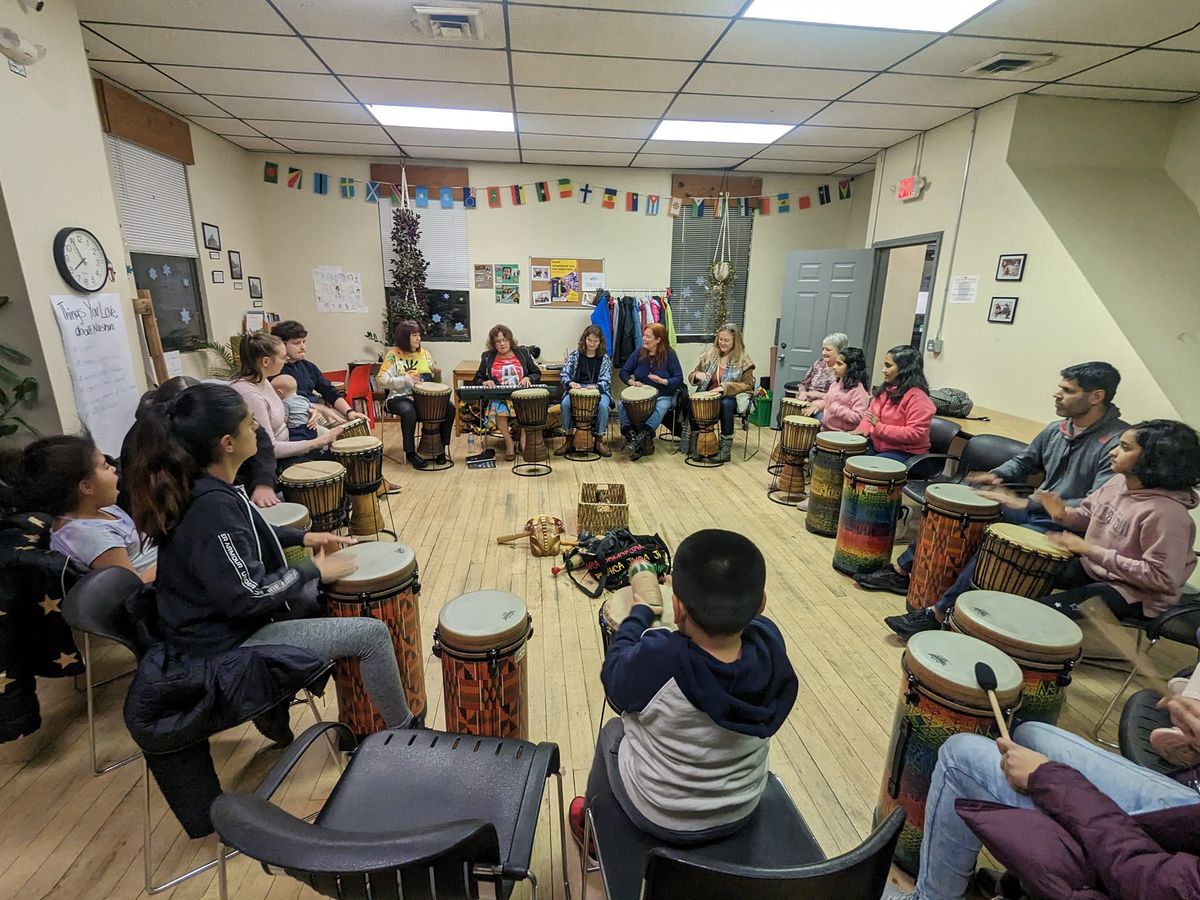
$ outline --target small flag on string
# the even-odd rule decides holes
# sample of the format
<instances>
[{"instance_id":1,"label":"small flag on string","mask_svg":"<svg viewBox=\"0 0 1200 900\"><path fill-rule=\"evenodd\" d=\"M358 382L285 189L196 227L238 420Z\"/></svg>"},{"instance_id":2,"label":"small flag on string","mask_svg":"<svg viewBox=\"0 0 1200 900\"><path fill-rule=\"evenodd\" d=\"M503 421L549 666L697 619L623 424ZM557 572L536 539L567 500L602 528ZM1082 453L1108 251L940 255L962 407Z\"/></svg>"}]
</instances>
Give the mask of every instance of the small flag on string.
<instances>
[{"instance_id":1,"label":"small flag on string","mask_svg":"<svg viewBox=\"0 0 1200 900\"><path fill-rule=\"evenodd\" d=\"M518 185L511 185L510 188L513 205L523 205L525 201L524 190L524 185L516 184Z\"/></svg>"},{"instance_id":2,"label":"small flag on string","mask_svg":"<svg viewBox=\"0 0 1200 900\"><path fill-rule=\"evenodd\" d=\"M704 216L705 208L705 200L698 198L692 198L692 203L691 210L693 218L701 218Z\"/></svg>"},{"instance_id":3,"label":"small flag on string","mask_svg":"<svg viewBox=\"0 0 1200 900\"><path fill-rule=\"evenodd\" d=\"M356 192L355 179L352 177L341 177L339 181L340 188L340 192L342 199L354 199Z\"/></svg>"},{"instance_id":4,"label":"small flag on string","mask_svg":"<svg viewBox=\"0 0 1200 900\"><path fill-rule=\"evenodd\" d=\"M475 188L465 186L461 188L462 192L462 197L464 209L477 209L477 192Z\"/></svg>"},{"instance_id":5,"label":"small flag on string","mask_svg":"<svg viewBox=\"0 0 1200 900\"><path fill-rule=\"evenodd\" d=\"M488 204L490 208L501 208L501 203L500 190L499 186L488 186L486 189Z\"/></svg>"},{"instance_id":6,"label":"small flag on string","mask_svg":"<svg viewBox=\"0 0 1200 900\"><path fill-rule=\"evenodd\" d=\"M453 189L449 187L439 187L439 200L441 208L446 209L453 209L454 204Z\"/></svg>"},{"instance_id":7,"label":"small flag on string","mask_svg":"<svg viewBox=\"0 0 1200 900\"><path fill-rule=\"evenodd\" d=\"M645 214L649 216L657 216L659 212L660 195L648 194L646 199L645 208Z\"/></svg>"},{"instance_id":8,"label":"small flag on string","mask_svg":"<svg viewBox=\"0 0 1200 900\"><path fill-rule=\"evenodd\" d=\"M606 209L615 209L615 203L618 193L618 189L606 187L603 190L602 207Z\"/></svg>"},{"instance_id":9,"label":"small flag on string","mask_svg":"<svg viewBox=\"0 0 1200 900\"><path fill-rule=\"evenodd\" d=\"M365 181L365 198L367 202L377 203L380 197L380 183L372 180Z\"/></svg>"},{"instance_id":10,"label":"small flag on string","mask_svg":"<svg viewBox=\"0 0 1200 900\"><path fill-rule=\"evenodd\" d=\"M851 180L847 179L838 181L839 196L839 200L844 200L851 199L852 192L851 185Z\"/></svg>"},{"instance_id":11,"label":"small flag on string","mask_svg":"<svg viewBox=\"0 0 1200 900\"><path fill-rule=\"evenodd\" d=\"M264 182L275 184L278 183L279 168L276 162L268 161L264 163L263 178Z\"/></svg>"},{"instance_id":12,"label":"small flag on string","mask_svg":"<svg viewBox=\"0 0 1200 900\"><path fill-rule=\"evenodd\" d=\"M819 186L818 191L818 197L820 205L825 205L831 202L829 184Z\"/></svg>"},{"instance_id":13,"label":"small flag on string","mask_svg":"<svg viewBox=\"0 0 1200 900\"><path fill-rule=\"evenodd\" d=\"M425 186L415 186L413 189L413 202L415 207L420 208L428 208L429 204L429 189Z\"/></svg>"},{"instance_id":14,"label":"small flag on string","mask_svg":"<svg viewBox=\"0 0 1200 900\"><path fill-rule=\"evenodd\" d=\"M770 215L771 211L771 201L769 197L764 196L759 198L758 197L759 205L759 213L763 216Z\"/></svg>"},{"instance_id":15,"label":"small flag on string","mask_svg":"<svg viewBox=\"0 0 1200 900\"><path fill-rule=\"evenodd\" d=\"M403 206L405 198L402 193L402 186L395 184L387 184L393 204Z\"/></svg>"},{"instance_id":16,"label":"small flag on string","mask_svg":"<svg viewBox=\"0 0 1200 900\"><path fill-rule=\"evenodd\" d=\"M791 212L790 199L790 193L781 193L777 195L777 212L780 214L785 214Z\"/></svg>"},{"instance_id":17,"label":"small flag on string","mask_svg":"<svg viewBox=\"0 0 1200 900\"><path fill-rule=\"evenodd\" d=\"M592 191L589 184L586 183L581 185L578 193L580 202L586 204L589 202Z\"/></svg>"},{"instance_id":18,"label":"small flag on string","mask_svg":"<svg viewBox=\"0 0 1200 900\"><path fill-rule=\"evenodd\" d=\"M549 183L545 181L540 181L535 184L535 190L537 201L541 203L547 202L550 198L550 192Z\"/></svg>"},{"instance_id":19,"label":"small flag on string","mask_svg":"<svg viewBox=\"0 0 1200 900\"><path fill-rule=\"evenodd\" d=\"M679 217L682 212L682 199L678 197L673 196L670 198L669 211L669 216L675 218Z\"/></svg>"},{"instance_id":20,"label":"small flag on string","mask_svg":"<svg viewBox=\"0 0 1200 900\"><path fill-rule=\"evenodd\" d=\"M302 169L289 167L287 178L287 187L293 189L300 190L302 186L303 173Z\"/></svg>"},{"instance_id":21,"label":"small flag on string","mask_svg":"<svg viewBox=\"0 0 1200 900\"><path fill-rule=\"evenodd\" d=\"M639 194L635 192L626 192L626 212L638 212L639 208Z\"/></svg>"},{"instance_id":22,"label":"small flag on string","mask_svg":"<svg viewBox=\"0 0 1200 900\"><path fill-rule=\"evenodd\" d=\"M739 213L743 216L751 216L753 211L754 204L752 198L744 197L738 201L737 205Z\"/></svg>"},{"instance_id":23,"label":"small flag on string","mask_svg":"<svg viewBox=\"0 0 1200 900\"><path fill-rule=\"evenodd\" d=\"M326 195L328 192L328 175L325 173L315 172L313 175L313 190L315 194Z\"/></svg>"},{"instance_id":24,"label":"small flag on string","mask_svg":"<svg viewBox=\"0 0 1200 900\"><path fill-rule=\"evenodd\" d=\"M809 209L811 206L811 196L806 194L797 197L797 209Z\"/></svg>"},{"instance_id":25,"label":"small flag on string","mask_svg":"<svg viewBox=\"0 0 1200 900\"><path fill-rule=\"evenodd\" d=\"M572 197L573 193L572 187L573 183L570 178L560 178L558 182L559 195L561 199L566 199Z\"/></svg>"}]
</instances>

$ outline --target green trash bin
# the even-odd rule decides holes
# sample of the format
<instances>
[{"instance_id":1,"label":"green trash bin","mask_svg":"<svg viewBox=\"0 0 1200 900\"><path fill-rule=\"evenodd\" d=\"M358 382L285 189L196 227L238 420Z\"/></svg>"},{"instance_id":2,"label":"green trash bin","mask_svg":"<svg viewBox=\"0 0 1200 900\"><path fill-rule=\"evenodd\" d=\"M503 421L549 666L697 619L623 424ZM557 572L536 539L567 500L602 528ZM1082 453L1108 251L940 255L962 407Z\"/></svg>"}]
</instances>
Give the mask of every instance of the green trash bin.
<instances>
[{"instance_id":1,"label":"green trash bin","mask_svg":"<svg viewBox=\"0 0 1200 900\"><path fill-rule=\"evenodd\" d=\"M767 389L766 396L758 399L754 410L748 420L751 424L761 427L770 425L770 419L773 402L773 392Z\"/></svg>"}]
</instances>

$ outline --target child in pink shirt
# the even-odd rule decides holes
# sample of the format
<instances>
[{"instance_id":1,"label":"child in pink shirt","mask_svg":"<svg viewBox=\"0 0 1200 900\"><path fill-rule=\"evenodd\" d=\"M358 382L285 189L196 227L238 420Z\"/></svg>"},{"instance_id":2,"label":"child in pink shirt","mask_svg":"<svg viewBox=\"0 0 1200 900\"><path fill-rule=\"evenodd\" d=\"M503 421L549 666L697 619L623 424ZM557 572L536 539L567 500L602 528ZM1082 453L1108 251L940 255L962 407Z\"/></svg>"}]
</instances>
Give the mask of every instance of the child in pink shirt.
<instances>
[{"instance_id":1,"label":"child in pink shirt","mask_svg":"<svg viewBox=\"0 0 1200 900\"><path fill-rule=\"evenodd\" d=\"M892 347L885 356L883 370L884 384L876 390L865 414L853 432L867 436L876 454L904 462L916 455L927 453L930 448L930 426L935 410L924 374L921 355L909 345Z\"/></svg>"},{"instance_id":2,"label":"child in pink shirt","mask_svg":"<svg viewBox=\"0 0 1200 900\"><path fill-rule=\"evenodd\" d=\"M807 411L811 415L819 412L823 430L849 432L857 428L867 410L870 401L865 356L861 349L854 347L846 347L838 353L832 367L837 379L829 386L826 393L812 400Z\"/></svg>"}]
</instances>

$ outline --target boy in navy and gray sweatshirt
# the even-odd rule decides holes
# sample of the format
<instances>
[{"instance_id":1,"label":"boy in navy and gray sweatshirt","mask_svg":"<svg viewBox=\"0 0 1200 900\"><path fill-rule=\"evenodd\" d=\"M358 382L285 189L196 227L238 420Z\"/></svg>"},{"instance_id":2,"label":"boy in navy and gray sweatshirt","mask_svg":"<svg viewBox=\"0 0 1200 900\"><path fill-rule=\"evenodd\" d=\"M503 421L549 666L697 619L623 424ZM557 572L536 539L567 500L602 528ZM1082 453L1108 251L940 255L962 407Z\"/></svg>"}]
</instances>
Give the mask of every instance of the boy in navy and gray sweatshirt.
<instances>
[{"instance_id":1,"label":"boy in navy and gray sweatshirt","mask_svg":"<svg viewBox=\"0 0 1200 900\"><path fill-rule=\"evenodd\" d=\"M587 789L588 801L610 790L628 817L643 830L661 840L677 844L699 843L735 832L756 809L767 782L769 739L783 724L797 697L798 683L778 627L761 615L765 605L765 560L755 545L739 533L706 529L684 539L674 557L672 596L677 631L652 626L657 612L637 599L610 643L600 675L609 701L623 713L602 728ZM581 832L583 804L578 798L571 811L577 835Z\"/></svg>"}]
</instances>

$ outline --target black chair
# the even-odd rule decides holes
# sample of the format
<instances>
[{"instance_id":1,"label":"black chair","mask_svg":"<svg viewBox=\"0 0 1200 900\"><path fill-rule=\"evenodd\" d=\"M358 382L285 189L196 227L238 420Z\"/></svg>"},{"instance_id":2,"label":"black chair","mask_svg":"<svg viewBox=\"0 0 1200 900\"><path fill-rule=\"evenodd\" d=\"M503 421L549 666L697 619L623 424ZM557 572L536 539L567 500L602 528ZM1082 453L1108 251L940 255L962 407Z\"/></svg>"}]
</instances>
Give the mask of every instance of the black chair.
<instances>
[{"instance_id":1,"label":"black chair","mask_svg":"<svg viewBox=\"0 0 1200 900\"><path fill-rule=\"evenodd\" d=\"M1157 728L1171 727L1169 712L1155 708L1163 694L1147 689L1134 693L1124 705L1119 724L1119 748L1122 756L1140 766L1165 775L1172 775L1183 767L1165 760L1152 748L1149 739L1150 732ZM1186 670L1179 675L1190 674L1190 670Z\"/></svg>"},{"instance_id":2,"label":"black chair","mask_svg":"<svg viewBox=\"0 0 1200 900\"><path fill-rule=\"evenodd\" d=\"M962 429L960 425L946 419L935 417L930 422L930 449L928 453L920 455L910 460L906 465L909 481L927 482L942 475L947 460L956 459L950 455L951 445Z\"/></svg>"},{"instance_id":3,"label":"black chair","mask_svg":"<svg viewBox=\"0 0 1200 900\"><path fill-rule=\"evenodd\" d=\"M349 900L406 900L410 898L475 899L479 882L493 884L497 897L507 897L515 881L529 880L536 900L537 880L530 869L534 838L546 782L553 774L557 779L563 882L566 886L566 853L559 748L554 744L405 729L386 730L369 736L356 752L312 824L291 815L268 801L311 744L330 728L353 741L348 729L337 723L321 723L306 730L279 760L254 794L224 794L213 803L212 817L222 843L267 866L275 866L324 895ZM227 898L226 864L221 861L219 875L220 897Z\"/></svg>"},{"instance_id":4,"label":"black chair","mask_svg":"<svg viewBox=\"0 0 1200 900\"><path fill-rule=\"evenodd\" d=\"M910 475L903 491L904 495L919 505L923 504L926 485L934 483L962 483L968 473L991 470L1014 457L1027 447L1025 443L997 435L983 434L969 438L952 474L948 477L941 474L947 461L955 458L944 452L939 453L931 452L910 459L907 465ZM947 421L934 417L934 423ZM955 427L957 436L959 429L954 423L946 423ZM922 477L913 478L914 473Z\"/></svg>"},{"instance_id":5,"label":"black chair","mask_svg":"<svg viewBox=\"0 0 1200 900\"><path fill-rule=\"evenodd\" d=\"M595 798L587 807L584 846L593 838L607 900L766 900L877 900L882 893L905 816L899 807L856 849L828 860L780 781L772 773L758 807L747 825L731 836L693 848L667 848L631 824L610 791ZM588 887L584 871L582 900L586 900Z\"/></svg>"}]
</instances>

